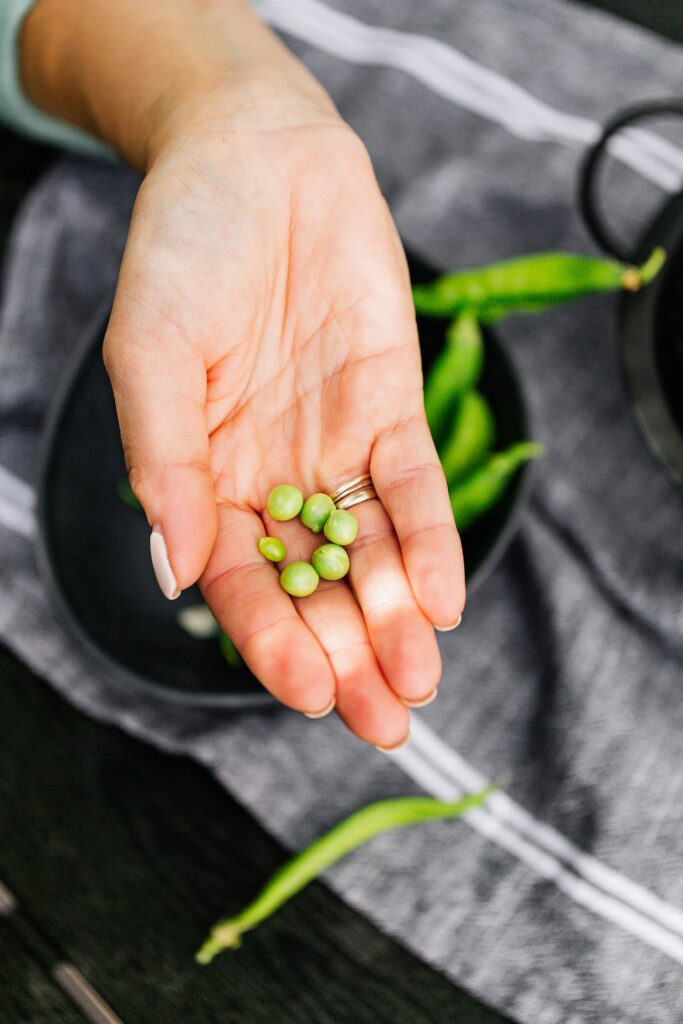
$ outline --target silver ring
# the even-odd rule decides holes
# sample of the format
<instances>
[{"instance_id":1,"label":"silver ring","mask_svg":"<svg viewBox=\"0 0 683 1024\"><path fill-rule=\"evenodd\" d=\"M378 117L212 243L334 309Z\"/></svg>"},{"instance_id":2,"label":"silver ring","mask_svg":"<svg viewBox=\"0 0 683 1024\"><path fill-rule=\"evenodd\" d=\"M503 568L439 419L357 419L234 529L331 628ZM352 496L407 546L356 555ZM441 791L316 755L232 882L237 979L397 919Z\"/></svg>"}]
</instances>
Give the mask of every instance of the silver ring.
<instances>
[{"instance_id":1,"label":"silver ring","mask_svg":"<svg viewBox=\"0 0 683 1024\"><path fill-rule=\"evenodd\" d=\"M335 504L337 509L348 509L366 500L374 499L378 497L374 487L370 486L358 491L355 491L339 500Z\"/></svg>"},{"instance_id":2,"label":"silver ring","mask_svg":"<svg viewBox=\"0 0 683 1024\"><path fill-rule=\"evenodd\" d=\"M347 482L330 495L337 509L348 509L363 501L378 498L370 474L365 473Z\"/></svg>"}]
</instances>

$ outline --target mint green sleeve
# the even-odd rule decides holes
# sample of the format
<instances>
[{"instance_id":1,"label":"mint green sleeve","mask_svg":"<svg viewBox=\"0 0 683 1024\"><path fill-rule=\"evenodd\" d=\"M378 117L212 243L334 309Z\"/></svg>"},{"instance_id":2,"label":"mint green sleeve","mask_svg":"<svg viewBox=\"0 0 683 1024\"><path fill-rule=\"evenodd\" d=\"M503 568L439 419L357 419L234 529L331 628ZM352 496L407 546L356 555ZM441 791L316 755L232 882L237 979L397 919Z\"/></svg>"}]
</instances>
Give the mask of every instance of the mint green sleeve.
<instances>
[{"instance_id":1,"label":"mint green sleeve","mask_svg":"<svg viewBox=\"0 0 683 1024\"><path fill-rule=\"evenodd\" d=\"M19 73L19 38L22 22L36 0L0 0L0 122L18 131L45 142L83 153L118 159L117 154L109 146L80 130L42 112L32 104L22 91Z\"/></svg>"}]
</instances>

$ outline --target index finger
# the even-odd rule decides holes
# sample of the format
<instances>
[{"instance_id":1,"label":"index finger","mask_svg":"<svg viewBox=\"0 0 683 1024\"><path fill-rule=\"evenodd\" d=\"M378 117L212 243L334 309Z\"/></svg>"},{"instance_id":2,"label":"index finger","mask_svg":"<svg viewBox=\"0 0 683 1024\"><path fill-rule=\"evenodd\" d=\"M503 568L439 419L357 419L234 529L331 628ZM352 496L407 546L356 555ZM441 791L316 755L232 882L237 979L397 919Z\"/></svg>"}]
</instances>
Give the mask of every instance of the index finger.
<instances>
[{"instance_id":1,"label":"index finger","mask_svg":"<svg viewBox=\"0 0 683 1024\"><path fill-rule=\"evenodd\" d=\"M258 541L266 532L260 518L251 510L225 504L219 507L217 540L200 583L205 600L221 626L229 635L250 669L273 695L283 703L306 714L317 715L329 706L335 696L335 680L331 665L321 645L299 616L291 599L280 587L278 569L259 553Z\"/></svg>"}]
</instances>

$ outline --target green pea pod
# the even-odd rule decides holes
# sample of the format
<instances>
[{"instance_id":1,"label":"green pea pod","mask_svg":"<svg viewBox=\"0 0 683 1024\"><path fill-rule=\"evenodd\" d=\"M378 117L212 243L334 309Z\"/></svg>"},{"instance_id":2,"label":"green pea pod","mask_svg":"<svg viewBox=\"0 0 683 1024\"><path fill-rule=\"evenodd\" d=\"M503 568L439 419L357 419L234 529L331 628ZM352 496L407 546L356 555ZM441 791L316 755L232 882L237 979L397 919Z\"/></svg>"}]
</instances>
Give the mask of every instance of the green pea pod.
<instances>
[{"instance_id":1,"label":"green pea pod","mask_svg":"<svg viewBox=\"0 0 683 1024\"><path fill-rule=\"evenodd\" d=\"M665 251L657 247L641 268L615 261L558 252L539 253L479 268L443 275L430 284L414 286L413 293L416 310L422 315L452 317L464 309L476 309L482 321L497 319L509 312L535 311L593 293L615 291L621 289L636 291L651 281L659 271L665 260Z\"/></svg>"},{"instance_id":2,"label":"green pea pod","mask_svg":"<svg viewBox=\"0 0 683 1024\"><path fill-rule=\"evenodd\" d=\"M117 484L117 493L122 500L131 507L141 511L142 506L135 495L128 480L124 479Z\"/></svg>"},{"instance_id":3,"label":"green pea pod","mask_svg":"<svg viewBox=\"0 0 683 1024\"><path fill-rule=\"evenodd\" d=\"M504 451L492 454L463 480L450 489L451 504L457 526L462 531L499 501L517 469L526 462L542 455L544 450L542 446L534 442L517 442Z\"/></svg>"},{"instance_id":4,"label":"green pea pod","mask_svg":"<svg viewBox=\"0 0 683 1024\"><path fill-rule=\"evenodd\" d=\"M558 303L554 301L538 302L526 302L519 300L513 304L509 303L505 304L501 303L497 304L492 303L478 309L479 322L484 326L494 324L513 313L524 314L530 314L539 313L547 310Z\"/></svg>"},{"instance_id":5,"label":"green pea pod","mask_svg":"<svg viewBox=\"0 0 683 1024\"><path fill-rule=\"evenodd\" d=\"M222 631L219 640L221 651L224 659L230 666L236 668L240 667L244 664L241 656L234 643L226 633Z\"/></svg>"},{"instance_id":6,"label":"green pea pod","mask_svg":"<svg viewBox=\"0 0 683 1024\"><path fill-rule=\"evenodd\" d=\"M463 395L459 401L452 429L445 442L438 450L445 476L450 487L475 467L493 447L495 436L495 422L491 408L485 398L475 389Z\"/></svg>"},{"instance_id":7,"label":"green pea pod","mask_svg":"<svg viewBox=\"0 0 683 1024\"><path fill-rule=\"evenodd\" d=\"M454 400L475 386L482 371L484 359L484 348L482 335L475 313L466 309L447 328L445 345L428 374L424 394L425 409L432 436L437 440L444 431L452 415Z\"/></svg>"},{"instance_id":8,"label":"green pea pod","mask_svg":"<svg viewBox=\"0 0 683 1024\"><path fill-rule=\"evenodd\" d=\"M306 849L286 862L270 879L252 903L235 916L218 922L194 958L201 964L209 963L221 950L238 948L241 943L241 935L265 920L328 867L373 837L388 830L434 819L459 817L469 810L483 804L496 786L489 785L479 793L468 795L453 803L445 802L429 797L409 797L386 800L370 804L344 820L317 840Z\"/></svg>"}]
</instances>

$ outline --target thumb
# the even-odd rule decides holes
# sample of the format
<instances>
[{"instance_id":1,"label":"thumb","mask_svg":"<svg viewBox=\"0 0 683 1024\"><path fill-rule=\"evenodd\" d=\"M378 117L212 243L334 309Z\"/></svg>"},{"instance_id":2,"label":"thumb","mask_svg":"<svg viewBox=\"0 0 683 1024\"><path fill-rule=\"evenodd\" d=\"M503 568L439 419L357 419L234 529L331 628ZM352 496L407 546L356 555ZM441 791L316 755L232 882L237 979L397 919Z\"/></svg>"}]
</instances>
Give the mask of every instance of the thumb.
<instances>
[{"instance_id":1,"label":"thumb","mask_svg":"<svg viewBox=\"0 0 683 1024\"><path fill-rule=\"evenodd\" d=\"M159 334L131 329L128 317L119 316L115 307L105 338L103 356L113 389L131 487L143 507L151 527L150 552L156 577L164 596L172 600L198 579L205 567L215 542L217 518L213 482L209 466L209 448L206 415L206 372L201 353L167 328Z\"/></svg>"}]
</instances>

